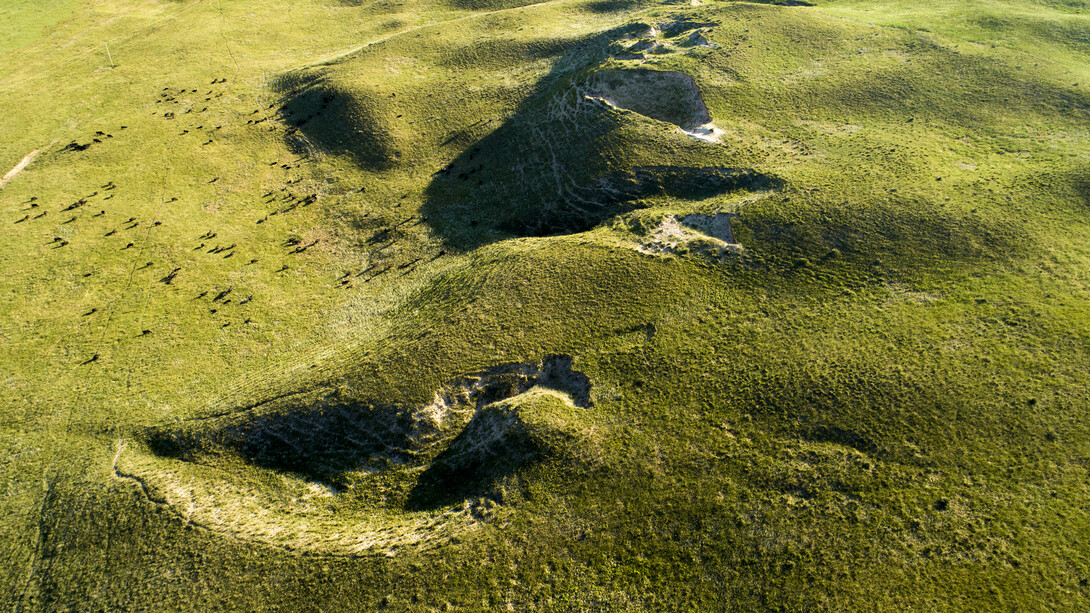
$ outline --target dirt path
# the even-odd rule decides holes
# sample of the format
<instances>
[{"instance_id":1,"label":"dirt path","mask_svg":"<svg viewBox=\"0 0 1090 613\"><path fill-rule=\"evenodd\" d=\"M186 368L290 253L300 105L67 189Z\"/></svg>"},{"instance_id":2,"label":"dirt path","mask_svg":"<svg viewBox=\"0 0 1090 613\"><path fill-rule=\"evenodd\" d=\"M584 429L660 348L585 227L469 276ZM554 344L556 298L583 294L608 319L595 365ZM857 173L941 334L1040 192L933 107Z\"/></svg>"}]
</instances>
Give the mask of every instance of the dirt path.
<instances>
[{"instance_id":1,"label":"dirt path","mask_svg":"<svg viewBox=\"0 0 1090 613\"><path fill-rule=\"evenodd\" d=\"M29 153L14 167L0 179L0 188L4 187L6 184L20 172L36 157L40 150L34 150Z\"/></svg>"}]
</instances>

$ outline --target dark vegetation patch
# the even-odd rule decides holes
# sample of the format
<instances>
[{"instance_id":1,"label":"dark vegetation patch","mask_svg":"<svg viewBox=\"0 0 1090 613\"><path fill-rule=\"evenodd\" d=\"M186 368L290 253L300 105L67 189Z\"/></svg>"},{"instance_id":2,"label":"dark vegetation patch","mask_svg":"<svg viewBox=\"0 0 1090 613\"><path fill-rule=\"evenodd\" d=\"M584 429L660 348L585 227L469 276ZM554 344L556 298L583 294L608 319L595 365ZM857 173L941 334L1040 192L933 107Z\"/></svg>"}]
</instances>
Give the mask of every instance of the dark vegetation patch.
<instances>
[{"instance_id":1,"label":"dark vegetation patch","mask_svg":"<svg viewBox=\"0 0 1090 613\"><path fill-rule=\"evenodd\" d=\"M447 0L450 6L457 9L476 11L492 11L516 8L536 4L541 0Z\"/></svg>"},{"instance_id":2,"label":"dark vegetation patch","mask_svg":"<svg viewBox=\"0 0 1090 613\"><path fill-rule=\"evenodd\" d=\"M632 9L640 4L640 0L597 0L586 4L585 6L590 12L603 14L620 12Z\"/></svg>"},{"instance_id":3,"label":"dark vegetation patch","mask_svg":"<svg viewBox=\"0 0 1090 613\"><path fill-rule=\"evenodd\" d=\"M916 197L891 196L886 203L874 198L864 207L853 207L829 202L819 195L790 190L751 204L741 210L733 225L741 242L758 250L765 255L797 268L800 261L805 265L842 257L859 265L870 266L878 257L906 272L923 262L942 263L949 265L1011 259L1029 248L1030 238L1025 229L1000 218L990 218L985 214L970 214Z\"/></svg>"}]
</instances>

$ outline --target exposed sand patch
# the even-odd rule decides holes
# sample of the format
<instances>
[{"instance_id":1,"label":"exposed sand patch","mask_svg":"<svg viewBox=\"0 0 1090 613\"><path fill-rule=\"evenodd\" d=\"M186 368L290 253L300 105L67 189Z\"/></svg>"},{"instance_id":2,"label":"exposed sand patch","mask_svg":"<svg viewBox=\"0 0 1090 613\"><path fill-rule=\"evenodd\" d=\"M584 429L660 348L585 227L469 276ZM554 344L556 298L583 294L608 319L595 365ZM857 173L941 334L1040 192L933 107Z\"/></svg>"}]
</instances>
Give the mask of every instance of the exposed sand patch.
<instances>
[{"instance_id":1,"label":"exposed sand patch","mask_svg":"<svg viewBox=\"0 0 1090 613\"><path fill-rule=\"evenodd\" d=\"M892 303L898 303L929 304L945 300L945 295L940 292L933 292L919 291L905 284L897 283L890 283L885 286L890 293L887 302Z\"/></svg>"},{"instance_id":2,"label":"exposed sand patch","mask_svg":"<svg viewBox=\"0 0 1090 613\"><path fill-rule=\"evenodd\" d=\"M737 255L744 251L743 246L734 240L729 221L735 214L718 212L710 215L700 214L691 214L683 216L669 216L664 218L637 247L639 251L651 254L674 253L696 253L718 257Z\"/></svg>"},{"instance_id":3,"label":"exposed sand patch","mask_svg":"<svg viewBox=\"0 0 1090 613\"><path fill-rule=\"evenodd\" d=\"M603 70L594 74L584 91L586 97L601 101L615 108L626 110L657 120L674 124L687 134L711 142L718 142L720 132L711 124L712 119L703 99L699 88L692 76L679 72L642 69Z\"/></svg>"},{"instance_id":4,"label":"exposed sand patch","mask_svg":"<svg viewBox=\"0 0 1090 613\"><path fill-rule=\"evenodd\" d=\"M14 167L1 178L0 179L0 188L4 187L7 183L30 164L33 159L37 156L40 150L34 150L29 153Z\"/></svg>"},{"instance_id":5,"label":"exposed sand patch","mask_svg":"<svg viewBox=\"0 0 1090 613\"><path fill-rule=\"evenodd\" d=\"M716 143L721 141L722 136L725 132L711 123L708 123L689 130L681 129L687 134L704 141Z\"/></svg>"},{"instance_id":6,"label":"exposed sand patch","mask_svg":"<svg viewBox=\"0 0 1090 613\"><path fill-rule=\"evenodd\" d=\"M862 129L862 126L855 124L842 124L809 120L796 120L795 125L826 134L831 135L841 136L853 134Z\"/></svg>"},{"instance_id":7,"label":"exposed sand patch","mask_svg":"<svg viewBox=\"0 0 1090 613\"><path fill-rule=\"evenodd\" d=\"M704 35L706 31L702 30L691 32L688 36L679 46L691 48L694 47L716 48L719 47L707 39Z\"/></svg>"}]
</instances>

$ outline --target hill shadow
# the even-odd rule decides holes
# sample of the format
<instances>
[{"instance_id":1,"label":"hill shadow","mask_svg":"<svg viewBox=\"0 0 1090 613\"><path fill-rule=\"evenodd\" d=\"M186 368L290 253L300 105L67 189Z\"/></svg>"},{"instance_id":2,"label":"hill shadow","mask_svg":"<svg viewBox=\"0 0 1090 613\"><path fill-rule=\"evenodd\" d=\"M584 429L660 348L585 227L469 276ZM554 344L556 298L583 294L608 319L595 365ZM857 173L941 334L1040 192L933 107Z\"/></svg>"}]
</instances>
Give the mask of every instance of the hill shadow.
<instances>
[{"instance_id":1,"label":"hill shadow","mask_svg":"<svg viewBox=\"0 0 1090 613\"><path fill-rule=\"evenodd\" d=\"M594 93L595 71L607 59L624 51L618 43L646 33L648 25L636 23L570 42L549 73L538 82L535 89L499 127L467 148L445 167L436 172L426 189L421 214L448 246L466 250L504 238L566 234L585 231L614 216L649 205L644 199L661 196L698 200L738 190L765 189L782 185L782 180L749 168L735 168L727 164L729 152L721 145L701 141L664 122L636 125L651 119L617 108ZM695 166L682 160L708 160L709 166ZM660 127L665 129L651 137L646 134ZM457 131L446 142L462 139Z\"/></svg>"},{"instance_id":2,"label":"hill shadow","mask_svg":"<svg viewBox=\"0 0 1090 613\"><path fill-rule=\"evenodd\" d=\"M576 406L589 407L590 382L586 375L572 368L572 357L558 354L537 363L508 363L450 381L436 391L435 400L426 406L408 406L344 398L332 393L320 395L302 394L255 409L243 409L226 416L147 430L141 437L151 452L159 456L199 464L216 463L221 456L230 456L262 468L296 475L306 480L344 488L363 474L384 475L412 480L409 469L424 468L426 479L409 495L413 508L429 508L458 501L451 497L483 496L494 480L512 472L536 455L523 430L513 424L510 413L489 408L537 387L564 393Z\"/></svg>"},{"instance_id":3,"label":"hill shadow","mask_svg":"<svg viewBox=\"0 0 1090 613\"><path fill-rule=\"evenodd\" d=\"M397 162L394 141L381 118L379 98L364 91L348 91L330 82L325 76L320 74L290 73L275 80L271 87L286 98L277 110L278 118L287 127L286 141L296 154L303 155L313 148L323 153L348 155L357 165L366 170L379 171L391 168Z\"/></svg>"}]
</instances>

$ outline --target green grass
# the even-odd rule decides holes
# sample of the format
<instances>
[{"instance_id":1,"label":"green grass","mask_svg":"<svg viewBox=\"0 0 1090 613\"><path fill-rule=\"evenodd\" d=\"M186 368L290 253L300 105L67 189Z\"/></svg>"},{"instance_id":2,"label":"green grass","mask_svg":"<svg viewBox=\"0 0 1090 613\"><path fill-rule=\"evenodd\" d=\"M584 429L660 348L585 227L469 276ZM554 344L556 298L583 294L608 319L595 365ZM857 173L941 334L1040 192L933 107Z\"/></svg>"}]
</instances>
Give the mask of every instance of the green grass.
<instances>
[{"instance_id":1,"label":"green grass","mask_svg":"<svg viewBox=\"0 0 1090 613\"><path fill-rule=\"evenodd\" d=\"M13 0L0 9L0 16L3 20L2 30L0 30L0 53L6 53L34 43L45 37L67 18L71 17L79 3L68 1L19 0Z\"/></svg>"},{"instance_id":2,"label":"green grass","mask_svg":"<svg viewBox=\"0 0 1090 613\"><path fill-rule=\"evenodd\" d=\"M0 595L13 610L802 610L1083 610L1090 599L1087 504L1090 225L1090 83L1086 7L1078 2L820 2L812 8L722 1L703 5L606 2L152 2L121 0L13 8L0 33L0 162L5 173L33 149L40 155L0 190L0 222L9 226L0 254L1 391ZM699 142L668 123L585 98L596 78L622 79L626 70L678 71L694 77L722 142ZM712 258L698 243L656 255L643 252L666 217L730 212L741 255ZM571 355L570 375L540 365ZM676 111L666 100L629 107ZM686 43L697 30L712 46Z\"/></svg>"}]
</instances>

